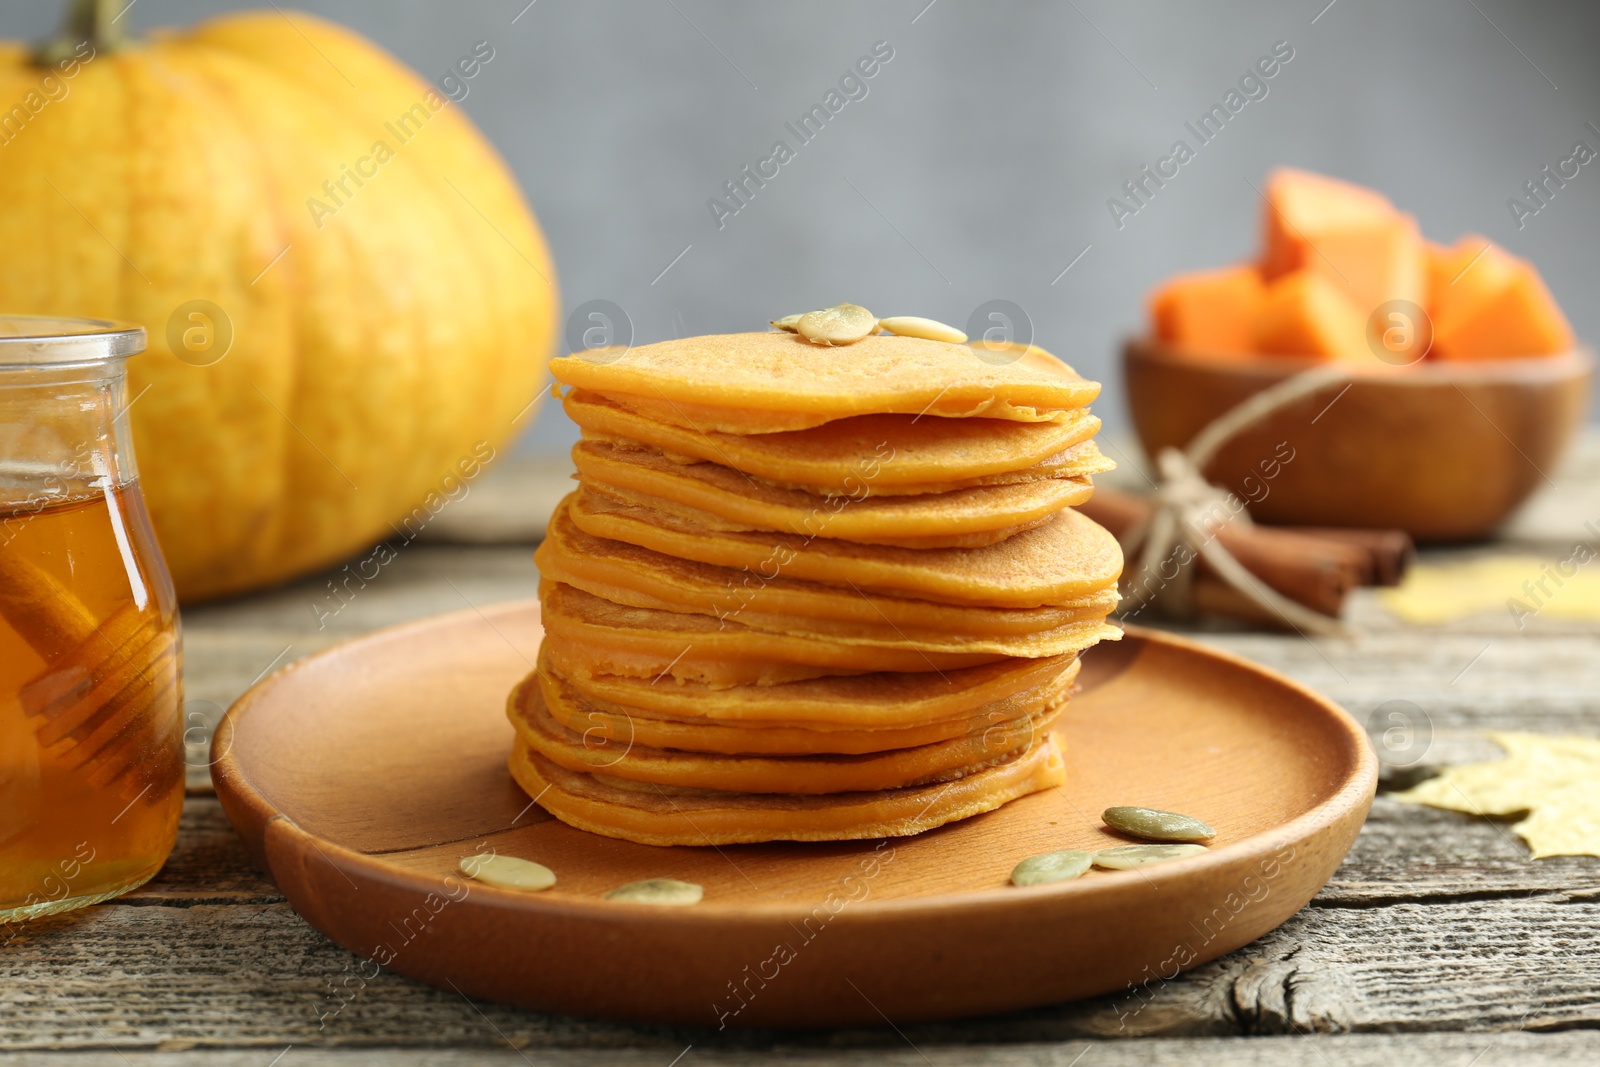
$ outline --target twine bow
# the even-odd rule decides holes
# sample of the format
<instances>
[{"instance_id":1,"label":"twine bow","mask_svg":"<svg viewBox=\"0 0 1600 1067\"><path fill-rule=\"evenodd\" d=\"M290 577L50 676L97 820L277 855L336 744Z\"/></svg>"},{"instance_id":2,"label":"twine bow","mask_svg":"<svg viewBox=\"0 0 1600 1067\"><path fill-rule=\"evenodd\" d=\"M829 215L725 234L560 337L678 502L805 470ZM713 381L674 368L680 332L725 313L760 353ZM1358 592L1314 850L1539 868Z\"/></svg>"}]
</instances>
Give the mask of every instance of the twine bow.
<instances>
[{"instance_id":1,"label":"twine bow","mask_svg":"<svg viewBox=\"0 0 1600 1067\"><path fill-rule=\"evenodd\" d=\"M1271 413L1329 386L1349 379L1348 370L1331 366L1307 370L1247 398L1206 425L1183 449L1167 448L1156 458L1160 482L1154 495L1154 509L1149 519L1127 531L1120 540L1125 559L1138 558L1126 604L1138 607L1151 604L1173 618L1193 617L1193 568L1196 560L1204 560L1217 577L1260 607L1279 616L1299 630L1328 635L1347 635L1350 631L1340 619L1309 608L1277 592L1248 571L1218 540L1218 534L1231 523L1250 524L1250 516L1232 492L1208 483L1202 473L1224 444ZM1187 549L1186 559L1177 556L1180 545Z\"/></svg>"}]
</instances>

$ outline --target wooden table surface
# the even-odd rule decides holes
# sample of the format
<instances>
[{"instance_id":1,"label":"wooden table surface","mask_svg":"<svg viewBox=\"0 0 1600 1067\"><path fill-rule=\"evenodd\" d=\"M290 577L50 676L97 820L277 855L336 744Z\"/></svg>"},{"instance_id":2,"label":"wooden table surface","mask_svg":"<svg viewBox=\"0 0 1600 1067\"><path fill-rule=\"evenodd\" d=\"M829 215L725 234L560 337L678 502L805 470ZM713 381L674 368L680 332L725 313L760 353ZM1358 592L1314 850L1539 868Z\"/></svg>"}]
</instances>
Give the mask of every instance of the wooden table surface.
<instances>
[{"instance_id":1,"label":"wooden table surface","mask_svg":"<svg viewBox=\"0 0 1600 1067\"><path fill-rule=\"evenodd\" d=\"M367 980L354 956L307 927L249 861L210 791L203 746L195 748L178 848L159 877L121 900L29 924L0 956L0 1061L26 1063L59 1056L72 1063L276 1066L481 1063L677 1065L747 1063L1294 1065L1600 1063L1600 859L1532 860L1504 823L1396 803L1383 793L1435 765L1496 756L1478 731L1503 728L1600 736L1600 626L1534 619L1520 633L1506 611L1427 630L1402 625L1364 593L1350 606L1361 635L1337 640L1209 627L1201 638L1274 667L1325 692L1363 720L1390 699L1422 708L1433 734L1419 766L1387 773L1367 826L1333 880L1290 923L1243 949L1162 986L1123 1028L1115 997L962 1022L823 1032L719 1031L630 1025L532 1013L469 1000L386 972ZM341 601L326 575L244 599L185 612L187 708L212 720L255 679L295 658L380 626L462 607L535 596L537 577L529 553L552 502L565 488L565 465L510 459L470 489L372 581ZM1496 545L1428 554L1428 559L1501 550L1564 557L1600 515L1600 436L1590 435Z\"/></svg>"}]
</instances>

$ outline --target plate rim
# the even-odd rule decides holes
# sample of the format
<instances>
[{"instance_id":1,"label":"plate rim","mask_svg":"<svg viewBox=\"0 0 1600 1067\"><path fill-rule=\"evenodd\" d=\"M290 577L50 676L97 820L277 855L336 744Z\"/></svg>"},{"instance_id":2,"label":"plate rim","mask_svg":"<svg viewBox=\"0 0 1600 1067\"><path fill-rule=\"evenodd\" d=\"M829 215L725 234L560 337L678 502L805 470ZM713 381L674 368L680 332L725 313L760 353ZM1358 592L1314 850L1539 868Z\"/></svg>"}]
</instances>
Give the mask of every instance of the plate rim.
<instances>
[{"instance_id":1,"label":"plate rim","mask_svg":"<svg viewBox=\"0 0 1600 1067\"><path fill-rule=\"evenodd\" d=\"M426 892L437 886L439 877L384 862L389 853L366 853L309 832L265 797L239 766L234 743L237 723L267 698L275 686L309 666L407 633L476 621L495 627L491 617L531 612L537 620L541 614L537 599L523 598L427 616L352 636L286 665L257 681L229 707L213 735L211 778L236 832L250 845L253 837L238 825L235 803L255 819L254 839L264 842L273 823L282 822L316 846L334 849L350 864L365 867L391 884ZM1127 637L1229 664L1306 698L1336 724L1354 763L1337 789L1302 814L1247 837L1161 866L1173 876L1187 876L1264 858L1340 823L1359 807L1369 807L1377 789L1378 759L1363 728L1346 710L1307 685L1245 657L1184 636L1135 625L1120 625ZM706 900L692 908L620 907L601 898L516 892L473 881L472 894L516 911L589 921L654 921L669 912L675 922L691 925L763 924L810 914L813 908L793 903ZM1026 888L1005 884L966 891L885 900L865 899L851 906L859 921L934 917L943 912L995 914L1063 904L1116 891L1122 884L1145 877L1141 871L1102 871L1095 877ZM251 845L259 863L278 882L263 848ZM487 838L516 829L508 826L474 836ZM453 843L442 842L398 851L402 854ZM882 839L914 841L917 836Z\"/></svg>"}]
</instances>

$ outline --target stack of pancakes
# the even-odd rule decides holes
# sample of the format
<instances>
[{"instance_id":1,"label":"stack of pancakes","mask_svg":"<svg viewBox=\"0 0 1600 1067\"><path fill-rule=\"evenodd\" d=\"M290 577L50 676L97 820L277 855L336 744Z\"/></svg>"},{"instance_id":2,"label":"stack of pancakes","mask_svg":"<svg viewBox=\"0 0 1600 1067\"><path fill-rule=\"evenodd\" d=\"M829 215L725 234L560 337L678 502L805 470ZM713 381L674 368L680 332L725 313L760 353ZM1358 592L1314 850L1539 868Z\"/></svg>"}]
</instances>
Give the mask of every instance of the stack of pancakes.
<instances>
[{"instance_id":1,"label":"stack of pancakes","mask_svg":"<svg viewBox=\"0 0 1600 1067\"><path fill-rule=\"evenodd\" d=\"M693 338L632 349L588 352L552 361L567 411L584 432L574 451L580 487L558 506L538 553L545 636L536 669L510 695L513 777L551 813L577 828L656 845L850 839L909 834L982 812L1064 780L1060 753L1048 726L1065 704L1083 648L1119 634L1106 623L1122 562L1115 539L1071 508L1091 495L1090 475L1110 468L1091 440L1100 423L1084 408L1099 389L1038 347L995 354L941 341L875 335L846 347L817 347L787 332Z\"/></svg>"}]
</instances>

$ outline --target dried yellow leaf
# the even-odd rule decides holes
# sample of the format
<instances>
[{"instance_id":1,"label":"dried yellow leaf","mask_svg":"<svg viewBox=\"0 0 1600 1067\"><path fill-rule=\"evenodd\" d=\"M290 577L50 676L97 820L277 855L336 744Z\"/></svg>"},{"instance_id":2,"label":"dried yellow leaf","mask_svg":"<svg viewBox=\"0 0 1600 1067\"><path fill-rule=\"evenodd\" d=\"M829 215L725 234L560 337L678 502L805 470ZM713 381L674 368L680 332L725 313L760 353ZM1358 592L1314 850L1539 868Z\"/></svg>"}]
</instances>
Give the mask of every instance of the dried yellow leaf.
<instances>
[{"instance_id":1,"label":"dried yellow leaf","mask_svg":"<svg viewBox=\"0 0 1600 1067\"><path fill-rule=\"evenodd\" d=\"M1586 566L1594 557L1585 545L1563 559L1553 560L1527 555L1497 556L1456 562L1413 565L1399 588L1379 590L1380 601L1394 614L1407 622L1424 625L1443 623L1487 613L1506 612L1519 629L1533 615L1581 621L1600 620L1600 569Z\"/></svg>"},{"instance_id":2,"label":"dried yellow leaf","mask_svg":"<svg viewBox=\"0 0 1600 1067\"><path fill-rule=\"evenodd\" d=\"M1600 739L1572 736L1553 736L1515 732L1492 732L1488 736L1507 752L1506 760L1456 766L1406 792L1393 795L1397 800L1488 816L1506 816L1527 813L1512 829L1529 844L1534 859L1565 855L1600 856Z\"/></svg>"}]
</instances>

